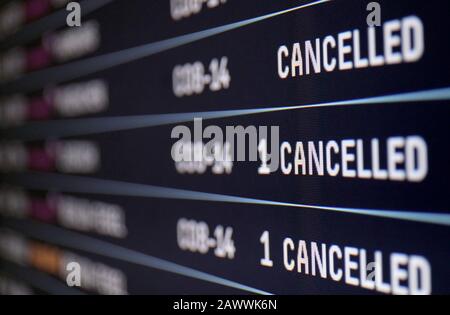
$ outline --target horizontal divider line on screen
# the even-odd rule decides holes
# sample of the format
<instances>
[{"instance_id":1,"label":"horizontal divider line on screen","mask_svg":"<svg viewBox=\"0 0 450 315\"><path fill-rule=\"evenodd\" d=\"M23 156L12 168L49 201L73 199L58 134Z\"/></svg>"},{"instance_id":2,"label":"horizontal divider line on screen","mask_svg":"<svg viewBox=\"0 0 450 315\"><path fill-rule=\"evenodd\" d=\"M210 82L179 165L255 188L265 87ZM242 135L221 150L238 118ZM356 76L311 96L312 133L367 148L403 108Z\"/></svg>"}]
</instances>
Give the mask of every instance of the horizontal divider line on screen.
<instances>
[{"instance_id":1,"label":"horizontal divider line on screen","mask_svg":"<svg viewBox=\"0 0 450 315\"><path fill-rule=\"evenodd\" d=\"M54 190L69 193L75 193L109 195L153 198L203 201L272 206L277 206L295 208L301 208L345 214L351 214L393 219L406 221L426 223L446 226L450 226L450 214L427 211L410 211L356 208L313 205L264 200L258 199L212 193L195 191L119 181L84 177L79 176L32 172L7 176L4 181L11 184L19 185L25 188L37 190Z\"/></svg>"},{"instance_id":2,"label":"horizontal divider line on screen","mask_svg":"<svg viewBox=\"0 0 450 315\"><path fill-rule=\"evenodd\" d=\"M35 39L47 31L58 28L65 25L68 12L64 8L40 19L27 25L9 38L8 38L0 44L0 50L5 50L14 46L24 44ZM92 13L115 0L86 0L81 3L82 10L81 13L83 16Z\"/></svg>"},{"instance_id":3,"label":"horizontal divider line on screen","mask_svg":"<svg viewBox=\"0 0 450 315\"><path fill-rule=\"evenodd\" d=\"M444 88L395 94L389 95L349 100L291 106L249 109L183 113L108 117L69 119L41 122L32 122L21 126L8 129L0 130L0 135L7 139L12 139L28 141L44 139L48 137L68 137L129 130L167 125L193 121L195 117L205 120L215 119L282 111L329 107L382 104L450 100L450 87Z\"/></svg>"},{"instance_id":4,"label":"horizontal divider line on screen","mask_svg":"<svg viewBox=\"0 0 450 315\"><path fill-rule=\"evenodd\" d=\"M58 280L40 271L34 270L27 267L16 265L14 263L0 259L0 263L2 271L14 278L20 280L37 289L44 291L45 293L59 295L85 295L85 293L75 288L67 286L65 283Z\"/></svg>"},{"instance_id":5,"label":"horizontal divider line on screen","mask_svg":"<svg viewBox=\"0 0 450 315\"><path fill-rule=\"evenodd\" d=\"M123 247L80 234L62 229L57 227L45 224L26 221L8 220L4 223L8 226L21 232L25 235L32 238L57 245L97 255L111 258L143 266L204 281L256 294L265 295L272 295L271 293L248 286L194 269Z\"/></svg>"},{"instance_id":6,"label":"horizontal divider line on screen","mask_svg":"<svg viewBox=\"0 0 450 315\"><path fill-rule=\"evenodd\" d=\"M216 27L151 43L138 46L70 63L31 73L12 81L4 83L0 88L0 93L8 93L29 92L40 88L44 85L50 83L57 83L74 79L144 58L210 37L236 29L278 16L323 3L333 1L331 0L319 0L284 10Z\"/></svg>"}]
</instances>

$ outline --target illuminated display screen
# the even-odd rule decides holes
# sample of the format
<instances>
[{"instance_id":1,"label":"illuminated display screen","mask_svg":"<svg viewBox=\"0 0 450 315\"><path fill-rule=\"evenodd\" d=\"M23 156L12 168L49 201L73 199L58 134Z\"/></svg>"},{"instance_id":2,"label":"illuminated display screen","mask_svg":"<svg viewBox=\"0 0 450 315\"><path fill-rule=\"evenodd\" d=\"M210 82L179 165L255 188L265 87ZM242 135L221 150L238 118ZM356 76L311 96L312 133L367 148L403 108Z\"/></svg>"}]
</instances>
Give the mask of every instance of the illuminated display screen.
<instances>
[{"instance_id":1,"label":"illuminated display screen","mask_svg":"<svg viewBox=\"0 0 450 315\"><path fill-rule=\"evenodd\" d=\"M374 2L358 0L312 1L169 0L165 1L124 0L21 0L0 2L0 294L108 294L229 295L252 294L300 295L307 294L378 294L409 295L448 294L450 290L450 235L449 190L450 80L449 3L445 1L385 0Z\"/></svg>"}]
</instances>

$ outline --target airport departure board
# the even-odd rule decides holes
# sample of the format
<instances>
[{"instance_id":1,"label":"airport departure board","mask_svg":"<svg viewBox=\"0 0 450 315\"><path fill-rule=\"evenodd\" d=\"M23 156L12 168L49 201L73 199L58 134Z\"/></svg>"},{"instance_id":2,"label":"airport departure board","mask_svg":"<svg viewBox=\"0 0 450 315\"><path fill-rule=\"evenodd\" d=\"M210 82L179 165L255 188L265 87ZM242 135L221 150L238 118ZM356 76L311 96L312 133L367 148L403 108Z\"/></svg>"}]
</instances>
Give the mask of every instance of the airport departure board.
<instances>
[{"instance_id":1,"label":"airport departure board","mask_svg":"<svg viewBox=\"0 0 450 315\"><path fill-rule=\"evenodd\" d=\"M450 2L439 0L332 0L83 0L13 0L0 2L0 294L31 294L282 295L327 294L425 295L450 293L450 147Z\"/></svg>"}]
</instances>

